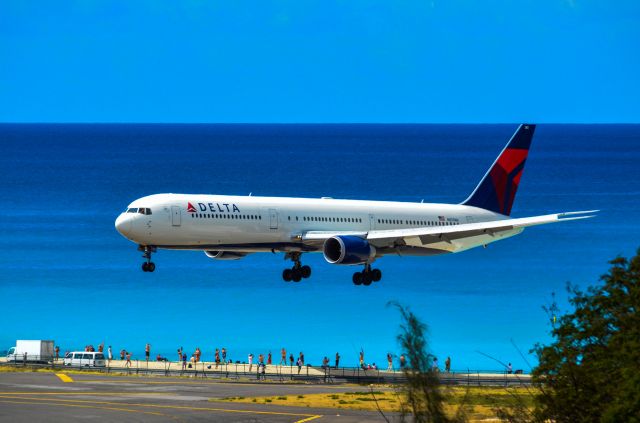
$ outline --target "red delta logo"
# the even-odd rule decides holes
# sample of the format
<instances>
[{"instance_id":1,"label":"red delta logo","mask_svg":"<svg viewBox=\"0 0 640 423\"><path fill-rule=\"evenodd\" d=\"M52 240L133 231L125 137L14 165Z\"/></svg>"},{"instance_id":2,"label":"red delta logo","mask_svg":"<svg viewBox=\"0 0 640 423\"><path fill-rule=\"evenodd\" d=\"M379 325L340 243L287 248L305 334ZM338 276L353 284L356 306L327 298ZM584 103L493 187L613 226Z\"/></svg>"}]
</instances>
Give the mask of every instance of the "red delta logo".
<instances>
[{"instance_id":1,"label":"red delta logo","mask_svg":"<svg viewBox=\"0 0 640 423\"><path fill-rule=\"evenodd\" d=\"M188 203L187 212L190 213L196 213L196 210L194 206L189 202Z\"/></svg>"}]
</instances>

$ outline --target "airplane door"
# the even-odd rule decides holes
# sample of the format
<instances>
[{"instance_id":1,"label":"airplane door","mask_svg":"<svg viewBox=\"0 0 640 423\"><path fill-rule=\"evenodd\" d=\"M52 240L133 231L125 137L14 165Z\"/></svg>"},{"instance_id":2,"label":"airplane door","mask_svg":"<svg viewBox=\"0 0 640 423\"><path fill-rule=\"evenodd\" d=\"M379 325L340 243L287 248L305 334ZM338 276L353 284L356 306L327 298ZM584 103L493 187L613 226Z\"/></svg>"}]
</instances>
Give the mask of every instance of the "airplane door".
<instances>
[{"instance_id":1,"label":"airplane door","mask_svg":"<svg viewBox=\"0 0 640 423\"><path fill-rule=\"evenodd\" d=\"M180 226L181 224L181 208L178 206L173 206L171 207L172 215L172 226Z\"/></svg>"},{"instance_id":2,"label":"airplane door","mask_svg":"<svg viewBox=\"0 0 640 423\"><path fill-rule=\"evenodd\" d=\"M278 229L278 219L277 210L275 209L269 209L270 229Z\"/></svg>"},{"instance_id":3,"label":"airplane door","mask_svg":"<svg viewBox=\"0 0 640 423\"><path fill-rule=\"evenodd\" d=\"M370 230L375 230L375 216L373 214L369 214L370 228Z\"/></svg>"}]
</instances>

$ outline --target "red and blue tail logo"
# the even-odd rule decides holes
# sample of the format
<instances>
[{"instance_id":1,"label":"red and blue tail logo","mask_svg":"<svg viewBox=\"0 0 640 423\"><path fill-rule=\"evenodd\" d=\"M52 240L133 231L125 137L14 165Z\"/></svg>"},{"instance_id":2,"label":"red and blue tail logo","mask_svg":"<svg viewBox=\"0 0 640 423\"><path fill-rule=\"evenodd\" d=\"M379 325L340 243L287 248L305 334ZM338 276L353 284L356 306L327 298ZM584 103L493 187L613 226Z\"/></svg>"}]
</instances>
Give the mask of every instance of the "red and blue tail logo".
<instances>
[{"instance_id":1,"label":"red and blue tail logo","mask_svg":"<svg viewBox=\"0 0 640 423\"><path fill-rule=\"evenodd\" d=\"M526 124L521 124L504 149L471 195L461 204L482 208L505 215L510 215L518 186L520 181L536 125Z\"/></svg>"},{"instance_id":2,"label":"red and blue tail logo","mask_svg":"<svg viewBox=\"0 0 640 423\"><path fill-rule=\"evenodd\" d=\"M196 213L196 210L194 206L189 202L188 201L187 212L190 213Z\"/></svg>"}]
</instances>

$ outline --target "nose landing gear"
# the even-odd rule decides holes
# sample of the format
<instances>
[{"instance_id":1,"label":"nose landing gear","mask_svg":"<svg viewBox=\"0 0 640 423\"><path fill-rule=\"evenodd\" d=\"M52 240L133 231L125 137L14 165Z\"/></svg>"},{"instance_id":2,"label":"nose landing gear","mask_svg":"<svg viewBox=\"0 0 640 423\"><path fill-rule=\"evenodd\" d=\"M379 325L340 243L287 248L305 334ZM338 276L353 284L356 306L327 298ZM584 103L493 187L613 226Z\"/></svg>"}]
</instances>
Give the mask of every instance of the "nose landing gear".
<instances>
[{"instance_id":1,"label":"nose landing gear","mask_svg":"<svg viewBox=\"0 0 640 423\"><path fill-rule=\"evenodd\" d=\"M157 251L157 248L152 246L144 246L140 245L138 248L139 251L143 251L144 253L142 257L146 260L142 265L142 272L153 272L155 269L155 264L151 261L151 257L152 253Z\"/></svg>"},{"instance_id":2,"label":"nose landing gear","mask_svg":"<svg viewBox=\"0 0 640 423\"><path fill-rule=\"evenodd\" d=\"M284 269L282 275L284 281L287 282L293 281L294 282L299 282L303 279L309 278L311 274L311 270L310 266L306 265L301 265L300 259L302 253L298 252L290 252L285 254L285 260L290 259L295 263L291 269Z\"/></svg>"},{"instance_id":3,"label":"nose landing gear","mask_svg":"<svg viewBox=\"0 0 640 423\"><path fill-rule=\"evenodd\" d=\"M378 269L372 269L370 264L366 264L365 269L361 272L355 272L353 275L352 280L355 285L362 285L369 286L372 282L376 282L380 281L382 276L382 272Z\"/></svg>"}]
</instances>

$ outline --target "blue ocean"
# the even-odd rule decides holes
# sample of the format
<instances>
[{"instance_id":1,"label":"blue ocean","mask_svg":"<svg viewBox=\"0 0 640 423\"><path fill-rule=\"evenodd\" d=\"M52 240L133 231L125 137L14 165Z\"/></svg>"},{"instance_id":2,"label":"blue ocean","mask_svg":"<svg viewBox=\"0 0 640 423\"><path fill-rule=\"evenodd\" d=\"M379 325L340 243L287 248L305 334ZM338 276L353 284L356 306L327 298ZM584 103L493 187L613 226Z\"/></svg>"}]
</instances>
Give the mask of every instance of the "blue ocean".
<instances>
[{"instance_id":1,"label":"blue ocean","mask_svg":"<svg viewBox=\"0 0 640 423\"><path fill-rule=\"evenodd\" d=\"M549 318L542 308L555 296L562 311L568 309L566 282L583 287L597 282L615 255L633 256L640 244L640 125L538 125L511 215L517 217L578 210L601 209L595 219L534 227L513 238L459 254L431 257L384 257L375 263L385 273L382 281L368 287L352 285L353 268L329 265L320 254L307 254L302 260L313 267L313 277L298 284L282 282L283 254L256 254L237 261L214 261L199 252L161 251L154 255L155 273L142 273L140 252L114 229L114 220L133 199L158 192L343 198L458 203L469 195L515 130L517 125L348 125L0 124L0 129L0 311L0 350L8 349L18 339L52 339L65 351L103 343L118 351L125 348L141 359L146 342L152 345L152 356L159 353L174 359L178 346L190 352L199 346L205 360L212 360L214 348L226 347L232 360L246 360L247 354L273 353L276 358L282 346L295 355L302 351L312 365L339 352L345 365L355 365L362 348L367 363L383 363L387 352L398 354L399 313L389 302L404 304L428 325L431 350L441 360L450 355L453 370L500 370L502 361L527 371L536 359L528 352L536 342L549 342Z\"/></svg>"}]
</instances>

